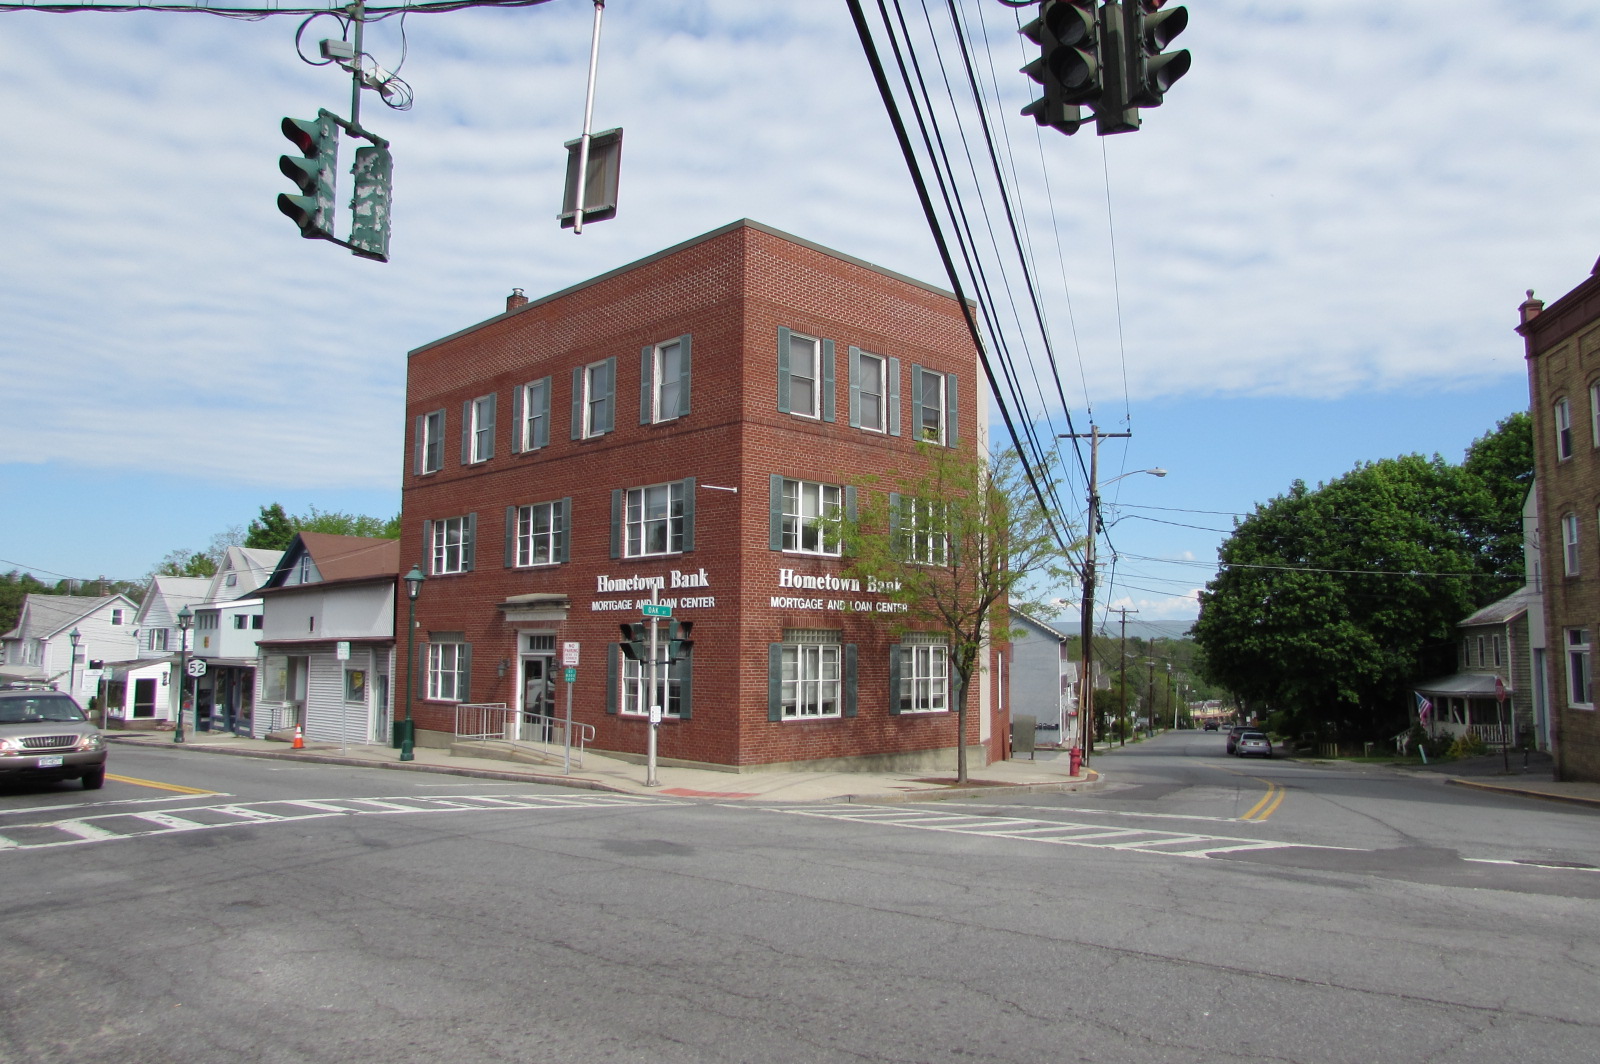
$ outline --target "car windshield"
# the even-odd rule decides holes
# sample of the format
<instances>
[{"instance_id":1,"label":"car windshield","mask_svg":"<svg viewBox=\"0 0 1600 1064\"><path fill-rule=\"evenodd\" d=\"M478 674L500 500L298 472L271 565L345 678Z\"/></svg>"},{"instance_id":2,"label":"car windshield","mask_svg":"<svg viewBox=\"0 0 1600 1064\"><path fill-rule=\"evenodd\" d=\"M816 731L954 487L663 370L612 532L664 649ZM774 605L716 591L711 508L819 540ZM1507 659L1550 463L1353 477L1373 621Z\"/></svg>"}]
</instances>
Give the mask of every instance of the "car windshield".
<instances>
[{"instance_id":1,"label":"car windshield","mask_svg":"<svg viewBox=\"0 0 1600 1064\"><path fill-rule=\"evenodd\" d=\"M71 698L63 695L40 695L31 697L0 699L0 724L12 724L38 722L82 722L87 718Z\"/></svg>"}]
</instances>

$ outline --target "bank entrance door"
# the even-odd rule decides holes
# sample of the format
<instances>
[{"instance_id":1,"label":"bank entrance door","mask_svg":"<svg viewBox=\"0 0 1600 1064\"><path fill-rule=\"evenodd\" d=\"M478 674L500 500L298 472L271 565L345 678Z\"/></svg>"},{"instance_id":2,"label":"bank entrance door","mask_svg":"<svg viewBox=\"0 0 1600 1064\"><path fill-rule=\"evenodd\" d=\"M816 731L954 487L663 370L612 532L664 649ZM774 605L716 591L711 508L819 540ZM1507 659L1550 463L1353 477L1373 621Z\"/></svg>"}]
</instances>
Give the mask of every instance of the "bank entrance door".
<instances>
[{"instance_id":1,"label":"bank entrance door","mask_svg":"<svg viewBox=\"0 0 1600 1064\"><path fill-rule=\"evenodd\" d=\"M539 654L523 658L523 733L526 738L548 741L554 706L554 655Z\"/></svg>"}]
</instances>

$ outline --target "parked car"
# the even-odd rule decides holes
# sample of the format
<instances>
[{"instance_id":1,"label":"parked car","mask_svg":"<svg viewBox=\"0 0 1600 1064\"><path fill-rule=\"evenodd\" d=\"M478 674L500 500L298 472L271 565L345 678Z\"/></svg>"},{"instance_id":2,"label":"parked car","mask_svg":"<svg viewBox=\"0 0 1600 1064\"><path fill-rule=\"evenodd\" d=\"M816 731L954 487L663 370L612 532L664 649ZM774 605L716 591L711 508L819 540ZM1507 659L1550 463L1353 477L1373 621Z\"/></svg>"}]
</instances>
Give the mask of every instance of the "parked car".
<instances>
[{"instance_id":1,"label":"parked car","mask_svg":"<svg viewBox=\"0 0 1600 1064\"><path fill-rule=\"evenodd\" d=\"M1238 740L1241 735L1247 731L1257 730L1247 725L1235 725L1230 727L1227 734L1226 751L1230 755L1235 753Z\"/></svg>"},{"instance_id":2,"label":"parked car","mask_svg":"<svg viewBox=\"0 0 1600 1064\"><path fill-rule=\"evenodd\" d=\"M1270 738L1264 733L1259 731L1245 731L1238 737L1235 752L1238 757L1253 756L1273 757Z\"/></svg>"},{"instance_id":3,"label":"parked car","mask_svg":"<svg viewBox=\"0 0 1600 1064\"><path fill-rule=\"evenodd\" d=\"M1203 731L1215 731L1219 730L1219 722L1212 720L1206 720L1203 725Z\"/></svg>"},{"instance_id":4,"label":"parked car","mask_svg":"<svg viewBox=\"0 0 1600 1064\"><path fill-rule=\"evenodd\" d=\"M80 779L85 790L103 787L107 754L101 732L90 722L77 702L65 693L38 689L0 690L0 781Z\"/></svg>"}]
</instances>

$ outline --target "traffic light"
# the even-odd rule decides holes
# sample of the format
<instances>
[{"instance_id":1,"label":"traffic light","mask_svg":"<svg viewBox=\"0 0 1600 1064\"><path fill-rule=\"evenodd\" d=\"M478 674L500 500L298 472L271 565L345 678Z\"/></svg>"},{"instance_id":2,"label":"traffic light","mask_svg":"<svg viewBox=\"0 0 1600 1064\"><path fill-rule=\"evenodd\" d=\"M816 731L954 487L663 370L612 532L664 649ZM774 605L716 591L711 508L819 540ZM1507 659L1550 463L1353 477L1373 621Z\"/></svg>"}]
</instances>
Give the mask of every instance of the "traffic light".
<instances>
[{"instance_id":1,"label":"traffic light","mask_svg":"<svg viewBox=\"0 0 1600 1064\"><path fill-rule=\"evenodd\" d=\"M1191 56L1188 50L1164 52L1168 44L1187 27L1188 12L1185 7L1164 8L1165 0L1125 0L1125 31L1129 38L1126 53L1129 57L1128 84L1128 102L1135 106L1159 107L1168 88L1190 70Z\"/></svg>"},{"instance_id":2,"label":"traffic light","mask_svg":"<svg viewBox=\"0 0 1600 1064\"><path fill-rule=\"evenodd\" d=\"M373 146L357 148L353 167L352 224L349 242L354 254L386 262L389 242L392 163L390 153L386 148Z\"/></svg>"},{"instance_id":3,"label":"traffic light","mask_svg":"<svg viewBox=\"0 0 1600 1064\"><path fill-rule=\"evenodd\" d=\"M649 662L649 638L646 625L642 622L626 622L618 624L623 638L620 647L623 657L629 660L644 663Z\"/></svg>"},{"instance_id":4,"label":"traffic light","mask_svg":"<svg viewBox=\"0 0 1600 1064\"><path fill-rule=\"evenodd\" d=\"M277 201L279 210L293 220L306 238L333 239L335 170L338 140L338 128L329 112L320 109L315 120L284 118L281 125L283 134L300 149L301 156L280 156L280 171L298 186L302 195L280 194Z\"/></svg>"},{"instance_id":5,"label":"traffic light","mask_svg":"<svg viewBox=\"0 0 1600 1064\"><path fill-rule=\"evenodd\" d=\"M694 643L691 637L693 622L673 620L669 622L668 651L667 657L669 661L677 661L686 658L693 647Z\"/></svg>"},{"instance_id":6,"label":"traffic light","mask_svg":"<svg viewBox=\"0 0 1600 1064\"><path fill-rule=\"evenodd\" d=\"M1083 122L1078 104L1097 102L1102 90L1096 0L1041 0L1039 15L1019 31L1040 47L1040 56L1021 70L1042 86L1043 95L1020 112L1033 118L1038 124L1056 129L1068 135L1074 134Z\"/></svg>"}]
</instances>

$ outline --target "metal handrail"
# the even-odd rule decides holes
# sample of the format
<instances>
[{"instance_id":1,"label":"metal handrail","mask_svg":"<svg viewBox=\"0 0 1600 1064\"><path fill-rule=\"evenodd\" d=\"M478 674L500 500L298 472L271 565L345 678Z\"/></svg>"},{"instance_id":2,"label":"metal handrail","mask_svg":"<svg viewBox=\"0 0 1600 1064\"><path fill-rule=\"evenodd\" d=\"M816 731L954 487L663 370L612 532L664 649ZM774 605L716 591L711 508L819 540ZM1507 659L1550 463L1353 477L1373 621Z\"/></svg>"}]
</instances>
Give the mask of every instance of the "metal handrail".
<instances>
[{"instance_id":1,"label":"metal handrail","mask_svg":"<svg viewBox=\"0 0 1600 1064\"><path fill-rule=\"evenodd\" d=\"M499 742L521 749L533 749L545 756L561 757L566 749L566 720L551 715L520 711L503 703L460 704L456 707L455 736L458 741ZM573 721L571 747L574 763L581 766L583 751L588 744L595 740L595 726Z\"/></svg>"}]
</instances>

